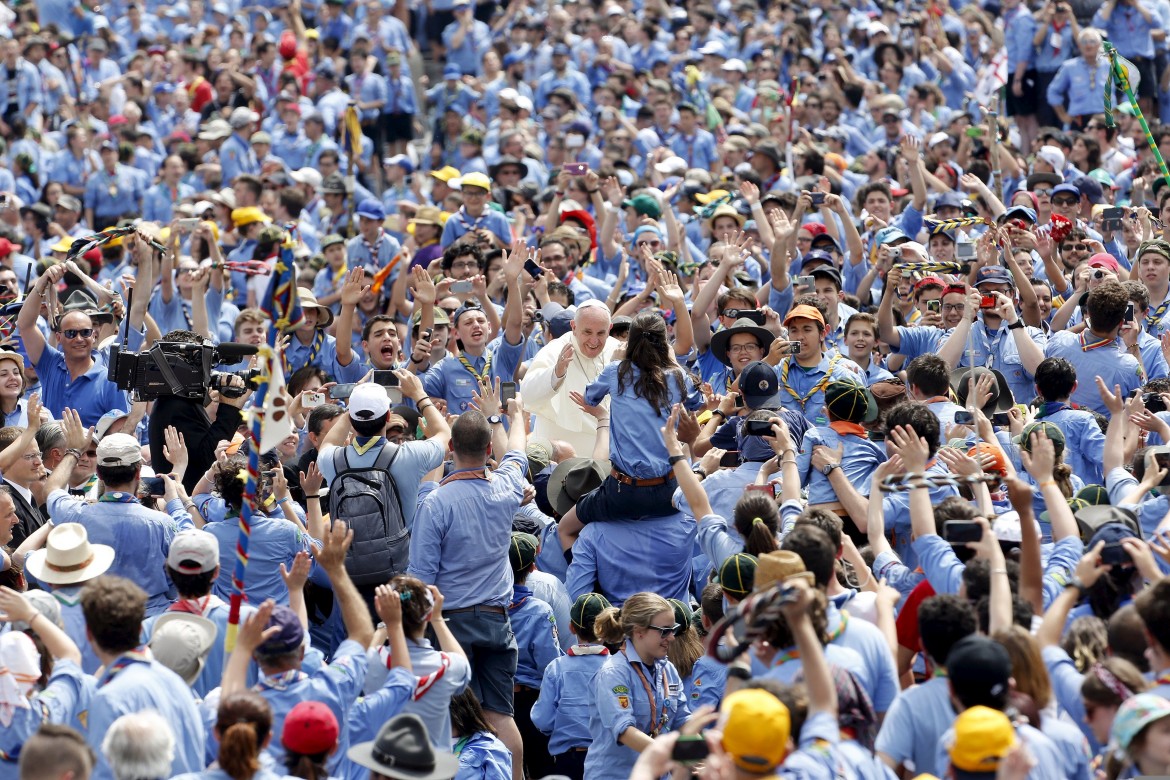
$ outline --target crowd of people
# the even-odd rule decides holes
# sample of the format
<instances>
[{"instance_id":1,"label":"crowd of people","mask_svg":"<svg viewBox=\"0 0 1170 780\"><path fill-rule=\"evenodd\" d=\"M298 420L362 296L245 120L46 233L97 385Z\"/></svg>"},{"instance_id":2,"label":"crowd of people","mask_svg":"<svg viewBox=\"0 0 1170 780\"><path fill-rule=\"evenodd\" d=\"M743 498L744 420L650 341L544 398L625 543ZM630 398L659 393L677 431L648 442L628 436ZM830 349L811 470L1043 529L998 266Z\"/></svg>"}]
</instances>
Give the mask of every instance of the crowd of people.
<instances>
[{"instance_id":1,"label":"crowd of people","mask_svg":"<svg viewBox=\"0 0 1170 780\"><path fill-rule=\"evenodd\" d=\"M1091 780L1170 775L1170 178L1170 1L781 2L299 0L277 3L39 0L0 7L0 654L0 780L406 780L876 778Z\"/></svg>"}]
</instances>

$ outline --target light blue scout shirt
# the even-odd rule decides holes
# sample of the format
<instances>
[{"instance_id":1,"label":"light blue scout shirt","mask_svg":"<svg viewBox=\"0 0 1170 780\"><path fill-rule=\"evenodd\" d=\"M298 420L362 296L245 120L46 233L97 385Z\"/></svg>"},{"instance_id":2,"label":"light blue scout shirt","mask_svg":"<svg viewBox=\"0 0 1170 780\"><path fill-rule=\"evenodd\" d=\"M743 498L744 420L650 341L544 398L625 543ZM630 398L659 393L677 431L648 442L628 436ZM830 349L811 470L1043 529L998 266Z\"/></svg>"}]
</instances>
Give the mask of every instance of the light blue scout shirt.
<instances>
[{"instance_id":1,"label":"light blue scout shirt","mask_svg":"<svg viewBox=\"0 0 1170 780\"><path fill-rule=\"evenodd\" d=\"M386 97L386 80L378 73L365 73L360 76L356 73L352 73L344 78L349 93L357 102L367 102L384 101ZM359 109L359 118L361 122L369 122L377 119L381 112L380 108Z\"/></svg>"},{"instance_id":2,"label":"light blue scout shirt","mask_svg":"<svg viewBox=\"0 0 1170 780\"><path fill-rule=\"evenodd\" d=\"M297 669L271 676L264 675L253 689L268 701L273 711L272 734L283 733L284 721L291 709L299 702L309 700L319 701L329 707L339 723L348 723L348 714L362 690L368 664L364 647L347 638L338 647L330 664L309 675ZM336 775L348 751L351 739L349 729L340 729L338 749L328 758L327 765L331 775ZM279 740L271 740L266 750L279 767L284 765L285 750Z\"/></svg>"},{"instance_id":3,"label":"light blue scout shirt","mask_svg":"<svg viewBox=\"0 0 1170 780\"><path fill-rule=\"evenodd\" d=\"M1170 375L1170 366L1162 352L1160 340L1153 337L1144 331L1140 331L1138 339L1139 352L1147 380L1164 378Z\"/></svg>"},{"instance_id":4,"label":"light blue scout shirt","mask_svg":"<svg viewBox=\"0 0 1170 780\"><path fill-rule=\"evenodd\" d=\"M90 174L86 184L84 199L86 206L93 209L94 217L98 224L92 227L96 229L103 229L113 224L116 218L129 213L140 213L143 193L138 180L132 168L118 163L113 174L104 168Z\"/></svg>"},{"instance_id":5,"label":"light blue scout shirt","mask_svg":"<svg viewBox=\"0 0 1170 780\"><path fill-rule=\"evenodd\" d=\"M911 545L911 526L909 510L909 491L882 493L883 512L887 537L898 556L907 567L912 570L918 567L917 556ZM952 485L933 486L929 490L931 505L936 506L948 497L959 494L957 488ZM947 467L940 461L934 460L928 467L926 471L927 476L944 476L949 474ZM875 560L875 571L878 564Z\"/></svg>"},{"instance_id":6,"label":"light blue scout shirt","mask_svg":"<svg viewBox=\"0 0 1170 780\"><path fill-rule=\"evenodd\" d=\"M1036 420L1053 423L1063 432L1065 439L1065 460L1070 466L1074 474L1079 476L1088 484L1104 484L1103 468L1105 435L1091 413L1083 410L1071 408L1068 404L1056 402L1048 402L1040 409L1036 416ZM1087 376L1085 382L1092 381Z\"/></svg>"},{"instance_id":7,"label":"light blue scout shirt","mask_svg":"<svg viewBox=\"0 0 1170 780\"><path fill-rule=\"evenodd\" d=\"M375 740L381 725L402 712L411 700L419 682L411 672L399 667L390 670L383 684L371 693L361 696L350 711L347 729L352 744ZM339 777L345 780L369 780L370 770L345 757L339 769Z\"/></svg>"},{"instance_id":8,"label":"light blue scout shirt","mask_svg":"<svg viewBox=\"0 0 1170 780\"><path fill-rule=\"evenodd\" d=\"M800 473L802 486L807 489L808 504L837 503L839 499L827 476L818 469L814 469L811 462L813 449L820 444L834 450L840 445L843 449L840 467L850 482L861 495L868 496L872 474L877 467L888 459L883 445L869 440L860 425L836 422L824 427L813 427L806 432L797 456L797 468Z\"/></svg>"},{"instance_id":9,"label":"light blue scout shirt","mask_svg":"<svg viewBox=\"0 0 1170 780\"><path fill-rule=\"evenodd\" d=\"M390 75L386 75L386 102L383 108L383 114L392 114L396 113L413 115L418 113L418 109L413 82L404 72L396 79Z\"/></svg>"},{"instance_id":10,"label":"light blue scout shirt","mask_svg":"<svg viewBox=\"0 0 1170 780\"><path fill-rule=\"evenodd\" d=\"M1042 658L1050 678L1053 694L1059 706L1078 727L1095 755L1105 747L1097 742L1092 729L1088 724L1081 689L1085 676L1077 669L1073 660L1060 645L1051 645L1041 649Z\"/></svg>"},{"instance_id":11,"label":"light blue scout shirt","mask_svg":"<svg viewBox=\"0 0 1170 780\"><path fill-rule=\"evenodd\" d=\"M452 740L449 747L459 760L459 767L454 780L507 780L512 777L512 755L500 739L488 732L477 732L476 734Z\"/></svg>"},{"instance_id":12,"label":"light blue scout shirt","mask_svg":"<svg viewBox=\"0 0 1170 780\"><path fill-rule=\"evenodd\" d=\"M110 545L115 552L115 559L108 573L126 578L140 586L148 595L146 610L148 616L165 610L171 600L169 593L171 587L165 572L165 564L171 541L180 530L195 529L191 518L178 498L167 501L167 514L145 507L131 494L119 492L103 494L95 504L88 504L68 494L65 490L57 489L50 493L47 504L49 514L56 524L75 522L85 527L91 543ZM229 549L234 551L234 543Z\"/></svg>"},{"instance_id":13,"label":"light blue scout shirt","mask_svg":"<svg viewBox=\"0 0 1170 780\"><path fill-rule=\"evenodd\" d=\"M17 780L19 773L18 763L20 751L29 738L35 734L43 723L54 723L84 728L88 710L96 688L94 680L83 672L73 661L59 659L54 661L48 683L44 690L31 697L28 709L16 708L13 713L13 719L8 727L0 728L0 780Z\"/></svg>"},{"instance_id":14,"label":"light blue scout shirt","mask_svg":"<svg viewBox=\"0 0 1170 780\"><path fill-rule=\"evenodd\" d=\"M532 595L532 590L525 585L514 585L512 602L508 606L508 614L519 651L515 680L516 684L536 689L540 687L545 671L549 664L562 655L554 615L548 603Z\"/></svg>"},{"instance_id":15,"label":"light blue scout shirt","mask_svg":"<svg viewBox=\"0 0 1170 780\"><path fill-rule=\"evenodd\" d=\"M615 361L606 365L597 378L586 387L584 395L588 404L597 405L608 395L611 399L611 415L623 423L610 429L610 459L614 468L636 479L651 479L669 475L672 470L662 437L661 431L674 404L683 403L688 409L695 410L701 402L694 392L694 386L690 376L679 371L671 371L667 378L668 402L663 409L657 409L635 392L641 371L632 365L631 375L624 388L619 381L618 372L621 362Z\"/></svg>"},{"instance_id":16,"label":"light blue scout shirt","mask_svg":"<svg viewBox=\"0 0 1170 780\"><path fill-rule=\"evenodd\" d=\"M584 775L592 780L627 780L639 754L619 742L621 735L631 726L653 737L677 728L691 715L682 681L675 667L665 657L648 666L641 661L631 642L627 640L620 651L610 656L598 671L593 682L595 706L590 709L589 725L592 741L586 757Z\"/></svg>"},{"instance_id":17,"label":"light blue scout shirt","mask_svg":"<svg viewBox=\"0 0 1170 780\"><path fill-rule=\"evenodd\" d=\"M1070 400L1081 408L1090 409L1108 416L1108 411L1100 397L1093 377L1100 376L1111 392L1115 385L1120 385L1123 398L1129 398L1143 383L1141 363L1126 351L1120 339L1099 340L1087 331L1078 334L1062 331L1052 335L1045 349L1045 357L1062 357L1070 361L1076 369L1077 375L1082 379L1073 391Z\"/></svg>"},{"instance_id":18,"label":"light blue scout shirt","mask_svg":"<svg viewBox=\"0 0 1170 780\"><path fill-rule=\"evenodd\" d=\"M217 766L198 772L194 772L177 775L173 780L232 780L231 776ZM261 767L249 780L281 780L282 775L272 768ZM366 770L368 776L369 770Z\"/></svg>"},{"instance_id":19,"label":"light blue scout shirt","mask_svg":"<svg viewBox=\"0 0 1170 780\"><path fill-rule=\"evenodd\" d=\"M1133 5L1114 4L1112 12L1106 20L1103 5L1097 11L1093 18L1093 26L1104 31L1106 36L1116 48L1118 54L1128 59L1141 58L1153 58L1155 54L1152 32L1159 29L1160 22L1158 9L1154 3L1147 0L1136 0ZM1150 21L1146 20L1138 8L1139 4L1150 16Z\"/></svg>"},{"instance_id":20,"label":"light blue scout shirt","mask_svg":"<svg viewBox=\"0 0 1170 780\"><path fill-rule=\"evenodd\" d=\"M453 48L452 43L461 26L458 22L453 22L445 26L441 33L442 42L447 49L447 64L457 66L463 75L482 76L482 61L484 53L492 47L492 32L488 24L479 20L473 20L471 29L464 36L460 46Z\"/></svg>"},{"instance_id":21,"label":"light blue scout shirt","mask_svg":"<svg viewBox=\"0 0 1170 780\"><path fill-rule=\"evenodd\" d=\"M612 520L586 524L573 548L573 559L568 568L566 583L570 598L574 600L582 594L596 591L602 593L615 606L619 606L632 595L639 592L654 592L665 598L688 599L696 531L695 523L680 513L659 518L635 520Z\"/></svg>"},{"instance_id":22,"label":"light blue scout shirt","mask_svg":"<svg viewBox=\"0 0 1170 780\"><path fill-rule=\"evenodd\" d=\"M811 426L829 424L824 412L825 399L824 389L833 379L845 379L860 380L863 373L857 365L838 353L824 355L818 365L810 368L801 367L792 356L783 359L775 368L780 384L780 398L782 407L804 416Z\"/></svg>"},{"instance_id":23,"label":"light blue scout shirt","mask_svg":"<svg viewBox=\"0 0 1170 780\"><path fill-rule=\"evenodd\" d=\"M1088 780L1088 776L1079 776L1069 771L1074 759L1061 753L1055 744L1039 730L1027 724L1017 724L1015 728L1018 741L1024 743L1036 762L1027 776L1031 780ZM936 766L949 767L949 746L954 740L949 728L936 745Z\"/></svg>"},{"instance_id":24,"label":"light blue scout shirt","mask_svg":"<svg viewBox=\"0 0 1170 780\"><path fill-rule=\"evenodd\" d=\"M40 380L42 401L55 419L61 419L65 408L73 409L80 415L83 425L93 426L105 412L116 409L128 411L130 407L126 394L107 378L108 366L101 360L95 360L89 371L73 380L67 367L63 353L46 343L40 358L35 367Z\"/></svg>"},{"instance_id":25,"label":"light blue scout shirt","mask_svg":"<svg viewBox=\"0 0 1170 780\"><path fill-rule=\"evenodd\" d=\"M1123 503L1125 498L1140 484L1130 472L1123 468L1115 468L1106 475L1105 485L1112 505L1131 509L1136 512L1144 536L1151 537L1170 510L1170 496L1160 495L1144 498L1138 505Z\"/></svg>"},{"instance_id":26,"label":"light blue scout shirt","mask_svg":"<svg viewBox=\"0 0 1170 780\"><path fill-rule=\"evenodd\" d=\"M1090 65L1080 56L1062 62L1046 92L1047 102L1051 105L1065 105L1067 97L1067 112L1072 116L1083 116L1104 112L1103 88L1109 76L1110 68L1107 58L1101 58L1094 65Z\"/></svg>"},{"instance_id":27,"label":"light blue scout shirt","mask_svg":"<svg viewBox=\"0 0 1170 780\"><path fill-rule=\"evenodd\" d=\"M847 618L848 612L839 609L831 603L827 607L828 630L832 643L854 650L861 656L864 664L864 677L871 681L872 687L867 689L876 712L881 713L887 711L900 692L896 667L888 646L879 628L875 625L864 620Z\"/></svg>"},{"instance_id":28,"label":"light blue scout shirt","mask_svg":"<svg viewBox=\"0 0 1170 780\"><path fill-rule=\"evenodd\" d=\"M418 503L418 492L424 475L442 464L446 452L434 439L407 442L401 446L390 468L390 474L394 481L401 505L404 520L408 528L412 527ZM373 466L382 448L390 443L380 436L378 441L360 454L353 445L349 446L347 453L350 468L358 469ZM330 485L336 477L333 461L336 447L331 444L318 451L317 464L325 483ZM363 448L370 442L359 437L354 442Z\"/></svg>"},{"instance_id":29,"label":"light blue scout shirt","mask_svg":"<svg viewBox=\"0 0 1170 780\"><path fill-rule=\"evenodd\" d=\"M218 152L222 172L222 181L226 184L233 182L236 177L242 174L258 174L260 170L259 162L248 140L244 138L236 131L224 141Z\"/></svg>"},{"instance_id":30,"label":"light blue scout shirt","mask_svg":"<svg viewBox=\"0 0 1170 780\"><path fill-rule=\"evenodd\" d=\"M951 702L949 684L945 676L935 676L924 683L908 689L898 696L886 713L874 745L875 752L885 754L898 762L912 765L916 774L937 775L947 767L936 765L936 751L939 740L957 717Z\"/></svg>"},{"instance_id":31,"label":"light blue scout shirt","mask_svg":"<svg viewBox=\"0 0 1170 780\"><path fill-rule=\"evenodd\" d=\"M939 397L938 400L930 400L926 402L929 409L939 418L940 424L939 444L945 444L948 440L947 432L955 425L954 419L956 413L965 411L962 407L945 397Z\"/></svg>"},{"instance_id":32,"label":"light blue scout shirt","mask_svg":"<svg viewBox=\"0 0 1170 780\"><path fill-rule=\"evenodd\" d=\"M370 268L376 271L385 267L401 252L401 245L390 233L382 232L373 246L359 234L349 239L346 243L347 264L349 268L363 267ZM387 281L387 288L397 275L397 268Z\"/></svg>"},{"instance_id":33,"label":"light blue scout shirt","mask_svg":"<svg viewBox=\"0 0 1170 780\"><path fill-rule=\"evenodd\" d=\"M998 330L992 331L980 320L972 324L958 364L961 368L972 366L972 345L974 352L974 365L997 370L1003 374L1017 402L1026 403L1036 396L1034 378L1024 367L1012 332L1002 322ZM1047 338L1041 329L1025 326L1026 335L1041 348L1045 347ZM947 340L953 336L953 331L947 335Z\"/></svg>"},{"instance_id":34,"label":"light blue scout shirt","mask_svg":"<svg viewBox=\"0 0 1170 780\"><path fill-rule=\"evenodd\" d=\"M744 551L745 541L735 530L729 528L728 522L724 516L717 514L709 514L700 519L698 525L698 540L700 548L712 566L717 567L731 556Z\"/></svg>"},{"instance_id":35,"label":"light blue scout shirt","mask_svg":"<svg viewBox=\"0 0 1170 780\"><path fill-rule=\"evenodd\" d=\"M548 604L552 610L559 638L561 636L569 637L571 602L568 597L568 592L563 580L551 573L537 569L529 573L527 584L534 596ZM561 552L558 546L557 553Z\"/></svg>"},{"instance_id":36,"label":"light blue scout shirt","mask_svg":"<svg viewBox=\"0 0 1170 780\"><path fill-rule=\"evenodd\" d=\"M899 336L899 345L895 354L904 355L906 365L920 355L937 352L939 347L951 333L953 330L943 330L933 326L915 325L913 326L897 326L896 330Z\"/></svg>"},{"instance_id":37,"label":"light blue scout shirt","mask_svg":"<svg viewBox=\"0 0 1170 780\"><path fill-rule=\"evenodd\" d=\"M486 229L496 236L506 245L510 246L512 242L512 232L506 216L502 213L486 207L484 211L479 217L472 217L466 212L465 207L462 207L446 221L440 241L441 246L445 249L461 237L476 230Z\"/></svg>"},{"instance_id":38,"label":"light blue scout shirt","mask_svg":"<svg viewBox=\"0 0 1170 780\"><path fill-rule=\"evenodd\" d=\"M254 512L251 521L251 532L248 547L248 565L245 572L245 590L249 603L261 604L268 599L287 607L289 597L288 590L280 574L280 564L291 570L297 552L310 552L312 539L303 530L280 515L273 518L260 512ZM236 559L236 549L239 537L239 515L233 511L230 515L223 499L209 494L202 494L191 497L200 514L207 522L202 530L215 536L218 541L220 554L220 573L213 586L213 593L220 598L230 598L234 590L232 580ZM273 512L281 512L281 508L273 506ZM300 508L294 504L300 516Z\"/></svg>"},{"instance_id":39,"label":"light blue scout shirt","mask_svg":"<svg viewBox=\"0 0 1170 780\"><path fill-rule=\"evenodd\" d=\"M668 140L667 144L672 151L687 162L687 168L701 168L705 170L709 169L713 163L719 160L714 137L711 133L700 128L696 128L695 132L690 136L685 136L680 132L674 133Z\"/></svg>"},{"instance_id":40,"label":"light blue scout shirt","mask_svg":"<svg viewBox=\"0 0 1170 780\"><path fill-rule=\"evenodd\" d=\"M540 694L532 709L531 716L533 724L543 733L549 735L549 752L553 755L560 755L574 748L586 748L590 745L589 714L593 706L593 681L598 671L610 656L607 648L602 644L583 643L570 646L563 655L553 660L546 668L540 688Z\"/></svg>"},{"instance_id":41,"label":"light blue scout shirt","mask_svg":"<svg viewBox=\"0 0 1170 780\"><path fill-rule=\"evenodd\" d=\"M147 189L143 199L143 220L159 222L165 225L170 223L173 217L175 205L185 199L192 197L195 193L194 188L187 184L181 182L174 190L163 181Z\"/></svg>"},{"instance_id":42,"label":"light blue scout shirt","mask_svg":"<svg viewBox=\"0 0 1170 780\"><path fill-rule=\"evenodd\" d=\"M229 603L213 593L203 598L189 600L179 599L170 606L167 612L176 611L199 615L212 621L218 629L217 637L208 654L203 669L191 688L199 698L205 699L211 691L221 686L223 669L228 656L224 639L227 635L227 630L230 607ZM142 632L143 643L148 644L159 614L146 619L143 623ZM259 666L252 660L248 666L247 685L255 685L259 677ZM241 607L241 623L256 609L244 603Z\"/></svg>"},{"instance_id":43,"label":"light blue scout shirt","mask_svg":"<svg viewBox=\"0 0 1170 780\"><path fill-rule=\"evenodd\" d=\"M483 355L478 357L468 355L448 356L429 368L421 378L428 396L446 400L449 414L459 414L472 408L473 394L478 391L478 378L486 373L494 380L513 381L516 370L523 357L525 343L523 339L516 345L509 344L506 338L500 338L488 346Z\"/></svg>"},{"instance_id":44,"label":"light blue scout shirt","mask_svg":"<svg viewBox=\"0 0 1170 780\"><path fill-rule=\"evenodd\" d=\"M691 677L687 683L687 694L689 705L693 711L704 705L708 705L718 708L722 700L726 684L727 666L705 654L695 661Z\"/></svg>"},{"instance_id":45,"label":"light blue scout shirt","mask_svg":"<svg viewBox=\"0 0 1170 780\"><path fill-rule=\"evenodd\" d=\"M295 335L284 353L288 366L285 372L289 374L308 365L316 366L322 369L335 381L342 383L352 383L360 381L365 373L364 365L355 355L351 355L351 362L345 366L339 365L335 338L318 328L312 341L306 346Z\"/></svg>"},{"instance_id":46,"label":"light blue scout shirt","mask_svg":"<svg viewBox=\"0 0 1170 780\"><path fill-rule=\"evenodd\" d=\"M425 496L420 495L419 509L411 532L409 573L426 583L436 585L445 596L447 609L459 609L479 605L507 607L512 597L513 577L507 554L513 515L523 500L526 484L527 459L523 451L509 451L500 462L498 469L483 478L459 478L460 472L453 472L438 489L429 489Z\"/></svg>"},{"instance_id":47,"label":"light blue scout shirt","mask_svg":"<svg viewBox=\"0 0 1170 780\"><path fill-rule=\"evenodd\" d=\"M84 585L47 585L42 582L41 587L49 590L60 606L62 620L65 631L78 647L82 657L82 670L89 675L95 674L102 665L87 637L85 618L80 605L80 595Z\"/></svg>"},{"instance_id":48,"label":"light blue scout shirt","mask_svg":"<svg viewBox=\"0 0 1170 780\"><path fill-rule=\"evenodd\" d=\"M471 678L470 663L465 655L450 654L433 649L428 639L413 640L409 636L406 640L417 685L412 696L401 711L414 714L424 721L432 746L446 750L451 744L450 699L467 688ZM368 652L369 670L364 689L369 696L386 685L387 665L389 661L389 647L385 646ZM384 720L371 724L376 730Z\"/></svg>"},{"instance_id":49,"label":"light blue scout shirt","mask_svg":"<svg viewBox=\"0 0 1170 780\"><path fill-rule=\"evenodd\" d=\"M205 731L203 722L191 690L182 678L161 664L149 658L144 647L121 655L112 662L97 682L97 690L89 711L87 741L98 757L92 776L95 780L113 780L114 776L101 750L101 745L106 733L115 720L123 715L150 709L156 710L171 728L175 738L174 755L171 773L200 772L206 764L204 760Z\"/></svg>"}]
</instances>

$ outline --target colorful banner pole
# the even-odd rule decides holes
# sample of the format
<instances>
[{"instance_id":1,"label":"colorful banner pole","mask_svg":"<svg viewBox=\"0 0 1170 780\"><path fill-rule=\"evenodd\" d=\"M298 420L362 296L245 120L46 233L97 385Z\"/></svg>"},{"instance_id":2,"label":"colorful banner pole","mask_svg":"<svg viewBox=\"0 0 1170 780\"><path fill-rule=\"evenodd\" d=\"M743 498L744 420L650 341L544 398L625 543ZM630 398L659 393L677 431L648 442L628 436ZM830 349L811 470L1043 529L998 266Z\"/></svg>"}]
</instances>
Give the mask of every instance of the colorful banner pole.
<instances>
[{"instance_id":1,"label":"colorful banner pole","mask_svg":"<svg viewBox=\"0 0 1170 780\"><path fill-rule=\"evenodd\" d=\"M1158 165L1163 179L1170 185L1170 171L1153 137L1149 125L1140 108L1138 99L1129 78L1129 74L1138 72L1136 66L1121 57L1112 44L1104 40L1103 45L1105 54L1109 62L1109 76L1106 80L1104 88L1104 109L1107 127L1115 127L1115 119L1113 115L1113 91L1115 86L1123 90L1130 102L1131 110L1141 126L1146 141Z\"/></svg>"}]
</instances>

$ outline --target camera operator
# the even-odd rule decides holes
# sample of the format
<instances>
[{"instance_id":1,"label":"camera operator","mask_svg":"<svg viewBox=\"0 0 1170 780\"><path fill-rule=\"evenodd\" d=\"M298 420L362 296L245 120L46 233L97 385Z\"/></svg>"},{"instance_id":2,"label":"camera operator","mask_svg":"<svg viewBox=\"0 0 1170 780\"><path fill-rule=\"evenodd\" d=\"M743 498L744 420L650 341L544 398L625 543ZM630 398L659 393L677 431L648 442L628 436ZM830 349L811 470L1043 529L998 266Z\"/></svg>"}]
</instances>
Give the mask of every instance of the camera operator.
<instances>
[{"instance_id":1,"label":"camera operator","mask_svg":"<svg viewBox=\"0 0 1170 780\"><path fill-rule=\"evenodd\" d=\"M232 399L211 389L210 396L215 406L214 421L206 408L200 402L169 395L162 396L155 401L149 424L149 436L152 465L157 473L166 473L172 468L163 451L164 432L171 424L183 433L189 453L189 464L183 479L184 487L190 492L199 478L215 460L215 447L220 440L231 440L242 420L241 413L250 393ZM166 334L158 341L202 344L203 340L192 331L176 330ZM230 387L244 387L244 381L236 375L227 380Z\"/></svg>"}]
</instances>

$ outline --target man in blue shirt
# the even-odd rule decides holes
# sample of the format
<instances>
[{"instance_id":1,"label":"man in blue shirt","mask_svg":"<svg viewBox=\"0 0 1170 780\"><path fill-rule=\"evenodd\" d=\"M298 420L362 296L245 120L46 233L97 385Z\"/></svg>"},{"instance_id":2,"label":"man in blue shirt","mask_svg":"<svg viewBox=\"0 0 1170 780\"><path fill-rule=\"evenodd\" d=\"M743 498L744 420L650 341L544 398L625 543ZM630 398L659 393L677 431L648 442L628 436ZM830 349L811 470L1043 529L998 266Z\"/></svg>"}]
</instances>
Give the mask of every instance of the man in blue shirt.
<instances>
[{"instance_id":1,"label":"man in blue shirt","mask_svg":"<svg viewBox=\"0 0 1170 780\"><path fill-rule=\"evenodd\" d=\"M106 575L91 581L81 593L81 604L90 641L104 668L89 708L87 741L99 757L92 776L96 780L113 780L114 775L101 750L102 743L108 729L120 716L148 709L157 711L161 720L169 725L175 737L174 757L170 773L201 772L205 765L204 754L206 746L204 725L191 689L183 679L154 659L139 642L147 595L135 584L121 577Z\"/></svg>"},{"instance_id":2,"label":"man in blue shirt","mask_svg":"<svg viewBox=\"0 0 1170 780\"><path fill-rule=\"evenodd\" d=\"M100 151L102 166L100 170L90 173L87 180L84 198L86 206L86 222L96 231L116 224L120 219L140 215L142 208L142 188L132 169L120 163L118 145L113 138L107 137L101 142Z\"/></svg>"},{"instance_id":3,"label":"man in blue shirt","mask_svg":"<svg viewBox=\"0 0 1170 780\"><path fill-rule=\"evenodd\" d=\"M163 161L161 180L145 192L143 203L143 219L169 225L174 213L175 206L194 195L194 189L181 181L186 172L186 166L180 155L170 155Z\"/></svg>"},{"instance_id":4,"label":"man in blue shirt","mask_svg":"<svg viewBox=\"0 0 1170 780\"><path fill-rule=\"evenodd\" d=\"M1121 387L1122 397L1129 398L1145 381L1136 339L1138 332L1136 325L1123 321L1129 300L1125 287L1119 282L1110 279L1090 291L1085 304L1085 314L1089 327L1081 333L1066 331L1055 333L1048 341L1044 356L1066 358L1075 368L1077 377L1081 379L1071 393L1070 401L1079 407L1107 414L1107 408L1090 378L1099 376L1111 391L1116 385Z\"/></svg>"},{"instance_id":5,"label":"man in blue shirt","mask_svg":"<svg viewBox=\"0 0 1170 780\"><path fill-rule=\"evenodd\" d=\"M142 447L134 437L121 433L106 435L97 445L97 474L105 488L95 505L79 501L64 489L79 458L78 453L88 445L88 433L73 410L66 410L63 416L67 447L64 455L45 485L49 511L55 523L77 522L84 525L92 542L110 545L117 553L110 573L127 578L148 593L147 616L166 610L170 602L170 584L166 578L165 567L171 541L179 531L194 527L177 483L167 475L162 475L167 513L144 507L137 498L142 463Z\"/></svg>"},{"instance_id":6,"label":"man in blue shirt","mask_svg":"<svg viewBox=\"0 0 1170 780\"><path fill-rule=\"evenodd\" d=\"M220 147L218 153L222 174L222 180L225 185L230 184L240 174L259 174L260 166L250 142L253 127L259 122L259 114L246 107L239 107L233 110L229 120L232 132Z\"/></svg>"},{"instance_id":7,"label":"man in blue shirt","mask_svg":"<svg viewBox=\"0 0 1170 780\"><path fill-rule=\"evenodd\" d=\"M581 101L588 104L592 94L588 80L585 75L574 69L570 64L572 51L566 43L558 43L552 47L552 69L541 76L537 82L535 93L535 108L542 109L548 105L550 93L559 88L567 88Z\"/></svg>"},{"instance_id":8,"label":"man in blue shirt","mask_svg":"<svg viewBox=\"0 0 1170 780\"><path fill-rule=\"evenodd\" d=\"M722 165L713 135L698 125L698 109L691 103L682 103L677 108L679 118L676 127L676 132L670 137L668 144L673 153L687 162L687 169L696 168L709 169L716 172Z\"/></svg>"},{"instance_id":9,"label":"man in blue shirt","mask_svg":"<svg viewBox=\"0 0 1170 780\"><path fill-rule=\"evenodd\" d=\"M1140 82L1136 88L1141 109L1148 115L1153 109L1153 101L1157 95L1158 81L1155 66L1156 55L1153 32L1166 33L1160 23L1158 8L1152 0L1107 0L1099 8L1093 18L1092 26L1102 31L1116 48L1117 53L1134 64L1140 73Z\"/></svg>"},{"instance_id":10,"label":"man in blue shirt","mask_svg":"<svg viewBox=\"0 0 1170 780\"><path fill-rule=\"evenodd\" d=\"M347 264L349 268L364 267L375 273L393 262L402 250L399 242L384 229L385 210L380 202L374 198L366 198L358 204L356 212L359 222L359 233L346 243ZM400 270L395 269L386 280L385 287L389 289Z\"/></svg>"},{"instance_id":11,"label":"man in blue shirt","mask_svg":"<svg viewBox=\"0 0 1170 780\"><path fill-rule=\"evenodd\" d=\"M512 245L512 232L506 216L502 213L488 207L491 197L491 183L488 177L482 173L474 172L462 177L461 185L464 205L448 219L444 227L441 244L444 249L466 234L482 230L489 231L502 248Z\"/></svg>"},{"instance_id":12,"label":"man in blue shirt","mask_svg":"<svg viewBox=\"0 0 1170 780\"><path fill-rule=\"evenodd\" d=\"M459 68L461 74L479 77L483 75L483 58L485 53L491 49L492 39L492 30L486 23L475 18L473 5L470 0L455 0L453 8L455 21L445 27L442 32L442 41L447 51L447 62Z\"/></svg>"},{"instance_id":13,"label":"man in blue shirt","mask_svg":"<svg viewBox=\"0 0 1170 780\"><path fill-rule=\"evenodd\" d=\"M298 288L297 294L304 314L304 321L293 333L293 337L283 353L288 374L306 366L318 366L336 381L346 383L359 381L363 373L363 364L351 351L348 363L343 364L337 350L335 337L327 334L325 330L334 320L333 312L326 306L319 305L311 292L305 288Z\"/></svg>"},{"instance_id":14,"label":"man in blue shirt","mask_svg":"<svg viewBox=\"0 0 1170 780\"><path fill-rule=\"evenodd\" d=\"M472 665L472 687L481 701L487 717L519 766L523 755L523 743L513 717L513 700L518 650L506 608L511 601L513 577L508 556L513 514L520 508L526 488L525 421L519 396L509 401L510 428L505 435L504 420L497 412L498 398L485 381L479 390L490 418L475 410L464 412L452 427L452 447L455 469L438 487L432 486L420 503L411 538L409 573L436 587L445 595L444 613L452 633L467 651ZM494 450L500 462L497 470L489 472L486 467L489 452Z\"/></svg>"},{"instance_id":15,"label":"man in blue shirt","mask_svg":"<svg viewBox=\"0 0 1170 780\"><path fill-rule=\"evenodd\" d=\"M104 413L113 409L129 410L128 398L107 376L107 367L104 362L95 360L94 350L97 339L97 330L89 314L82 311L69 311L58 320L56 330L61 346L60 350L48 345L37 324L38 317L47 286L59 284L67 269L63 263L47 269L36 282L23 303L16 323L30 362L35 366L42 385L42 402L55 418L60 418L67 407L77 411L84 425L94 425Z\"/></svg>"}]
</instances>

